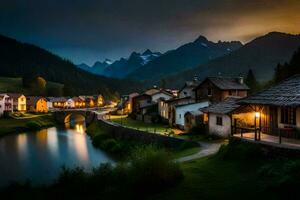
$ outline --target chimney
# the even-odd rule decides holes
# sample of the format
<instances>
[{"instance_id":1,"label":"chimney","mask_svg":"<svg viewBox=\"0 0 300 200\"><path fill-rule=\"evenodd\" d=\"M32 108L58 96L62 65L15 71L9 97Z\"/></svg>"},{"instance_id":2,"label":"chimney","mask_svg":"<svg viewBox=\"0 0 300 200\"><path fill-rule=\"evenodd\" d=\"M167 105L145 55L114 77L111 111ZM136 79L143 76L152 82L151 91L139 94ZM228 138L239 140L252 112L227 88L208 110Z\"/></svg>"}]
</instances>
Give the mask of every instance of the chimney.
<instances>
[{"instance_id":1,"label":"chimney","mask_svg":"<svg viewBox=\"0 0 300 200\"><path fill-rule=\"evenodd\" d=\"M243 84L244 84L244 78L241 76L240 75L237 79L238 83Z\"/></svg>"}]
</instances>

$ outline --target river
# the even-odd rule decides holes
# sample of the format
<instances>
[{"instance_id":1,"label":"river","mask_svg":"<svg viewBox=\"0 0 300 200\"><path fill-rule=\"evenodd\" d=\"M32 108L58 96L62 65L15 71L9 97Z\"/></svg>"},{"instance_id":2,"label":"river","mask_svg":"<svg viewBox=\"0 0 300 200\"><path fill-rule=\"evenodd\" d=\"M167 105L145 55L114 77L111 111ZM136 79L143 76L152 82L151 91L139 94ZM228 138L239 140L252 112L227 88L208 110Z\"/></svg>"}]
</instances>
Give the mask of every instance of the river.
<instances>
[{"instance_id":1,"label":"river","mask_svg":"<svg viewBox=\"0 0 300 200\"><path fill-rule=\"evenodd\" d=\"M46 184L50 183L57 178L61 170L61 166L65 166L71 168L78 167L82 167L88 171L102 163L113 162L113 160L104 152L94 147L93 146L90 138L86 135L84 122L78 123L78 122L71 125L66 125L66 127L54 127L34 132L29 132L10 135L0 138L0 186L4 186L9 184L13 181L22 182L29 180L34 184Z\"/></svg>"}]
</instances>

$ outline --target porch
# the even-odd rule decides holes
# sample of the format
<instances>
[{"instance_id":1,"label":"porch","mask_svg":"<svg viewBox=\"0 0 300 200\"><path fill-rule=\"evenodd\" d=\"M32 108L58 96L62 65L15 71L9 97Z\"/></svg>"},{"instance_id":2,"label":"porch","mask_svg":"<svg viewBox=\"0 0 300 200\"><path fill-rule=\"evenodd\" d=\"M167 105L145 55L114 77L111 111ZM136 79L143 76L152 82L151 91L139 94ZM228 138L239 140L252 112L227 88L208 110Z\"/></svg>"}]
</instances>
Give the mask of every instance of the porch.
<instances>
[{"instance_id":1,"label":"porch","mask_svg":"<svg viewBox=\"0 0 300 200\"><path fill-rule=\"evenodd\" d=\"M290 129L281 129L271 130L274 132L268 132L268 129L264 128L261 129L261 131L258 127L255 132L255 128L247 128L233 127L234 131L233 132L232 137L241 138L241 139L250 141L257 142L274 146L277 146L289 148L295 148L300 149L300 132L296 130Z\"/></svg>"}]
</instances>

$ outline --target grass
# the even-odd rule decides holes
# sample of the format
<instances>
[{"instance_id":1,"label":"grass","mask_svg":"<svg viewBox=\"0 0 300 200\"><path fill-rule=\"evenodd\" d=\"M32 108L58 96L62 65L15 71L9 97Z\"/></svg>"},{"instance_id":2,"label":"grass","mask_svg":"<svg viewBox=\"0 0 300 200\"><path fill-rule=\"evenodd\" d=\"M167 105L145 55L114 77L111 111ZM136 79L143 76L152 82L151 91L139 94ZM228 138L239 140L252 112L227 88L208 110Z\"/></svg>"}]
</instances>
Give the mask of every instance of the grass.
<instances>
[{"instance_id":1,"label":"grass","mask_svg":"<svg viewBox=\"0 0 300 200\"><path fill-rule=\"evenodd\" d=\"M0 93L4 93L8 92L15 93L22 93L26 95L31 93L31 91L27 89L24 89L22 85L22 78L16 78L4 77L0 77ZM55 88L62 91L63 87L63 84L47 81L47 88Z\"/></svg>"},{"instance_id":2,"label":"grass","mask_svg":"<svg viewBox=\"0 0 300 200\"><path fill-rule=\"evenodd\" d=\"M299 170L300 164L300 160L295 158L289 158L276 156L272 158L266 154L264 149L253 144L237 143L231 143L228 145L224 145L219 152L215 155L184 163L181 166L184 173L184 181L172 188L153 196L148 199L167 200L172 200L217 199L285 199L290 194L295 194L298 190L300 174Z\"/></svg>"},{"instance_id":3,"label":"grass","mask_svg":"<svg viewBox=\"0 0 300 200\"><path fill-rule=\"evenodd\" d=\"M111 130L109 128L102 126L99 122L94 122L89 125L86 131L88 135L90 135L93 142L93 145L115 156L120 159L126 159L128 155L129 155L138 148L150 145L154 145L160 148L165 149L171 154L173 158L177 158L189 155L196 153L201 150L199 146L195 147L195 143L192 143L189 141L184 142L179 146L175 148L166 148L163 144L155 143L147 143L143 141L136 139L125 139L115 138L110 134Z\"/></svg>"},{"instance_id":4,"label":"grass","mask_svg":"<svg viewBox=\"0 0 300 200\"><path fill-rule=\"evenodd\" d=\"M201 149L200 145L199 147L193 147L181 150L178 150L173 152L173 157L176 158L174 159L183 157L198 153Z\"/></svg>"},{"instance_id":5,"label":"grass","mask_svg":"<svg viewBox=\"0 0 300 200\"><path fill-rule=\"evenodd\" d=\"M143 131L155 133L158 133L166 135L170 134L170 132L174 132L175 136L176 135L183 132L179 130L174 128L170 128L168 125L159 123L146 123L142 121L134 120L124 115L122 116L113 115L111 116L110 117L111 121L122 125L122 126Z\"/></svg>"},{"instance_id":6,"label":"grass","mask_svg":"<svg viewBox=\"0 0 300 200\"><path fill-rule=\"evenodd\" d=\"M10 118L12 117L6 118L0 118L0 136L3 136L7 134L33 130L54 126L55 122L52 116L53 115L48 114L40 115L35 115L31 114L30 113L31 117L29 117L26 115L24 115L28 117L21 118L23 117L17 118Z\"/></svg>"}]
</instances>

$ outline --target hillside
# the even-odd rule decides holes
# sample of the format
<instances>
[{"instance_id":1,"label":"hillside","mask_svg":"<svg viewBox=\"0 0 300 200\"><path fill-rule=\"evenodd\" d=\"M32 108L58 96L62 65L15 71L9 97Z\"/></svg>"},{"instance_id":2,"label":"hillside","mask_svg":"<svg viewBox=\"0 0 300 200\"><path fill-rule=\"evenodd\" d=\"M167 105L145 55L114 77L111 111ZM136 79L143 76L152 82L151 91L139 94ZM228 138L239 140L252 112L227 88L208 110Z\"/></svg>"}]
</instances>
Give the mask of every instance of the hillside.
<instances>
[{"instance_id":1,"label":"hillside","mask_svg":"<svg viewBox=\"0 0 300 200\"><path fill-rule=\"evenodd\" d=\"M28 89L24 89L22 83L22 78L14 78L4 77L0 77L0 93L22 93L26 95L31 95L31 91ZM60 91L57 93L63 93L63 84L61 84L53 82L47 82L47 89L52 88L53 88Z\"/></svg>"},{"instance_id":2,"label":"hillside","mask_svg":"<svg viewBox=\"0 0 300 200\"><path fill-rule=\"evenodd\" d=\"M113 79L101 76L94 75L83 70L77 68L74 64L69 61L65 60L58 56L53 54L50 52L41 48L30 44L22 43L10 38L4 36L0 36L0 76L5 77L12 77L35 76L39 75L49 81L65 84L73 88L75 94L87 94L102 93L105 95L112 95L116 91L120 93L126 93L135 90L139 84L134 81Z\"/></svg>"},{"instance_id":3,"label":"hillside","mask_svg":"<svg viewBox=\"0 0 300 200\"><path fill-rule=\"evenodd\" d=\"M248 43L239 49L229 54L211 61L206 64L204 64L190 70L185 71L172 76L166 77L167 83L171 86L180 86L185 80L189 80L196 74L201 80L207 76L217 76L215 75L230 76L245 75L249 69L253 70L258 80L263 81L270 80L273 76L275 68L278 63L288 62L293 54L300 45L300 35L294 35L283 33L273 32L260 37L259 37Z\"/></svg>"},{"instance_id":4,"label":"hillside","mask_svg":"<svg viewBox=\"0 0 300 200\"><path fill-rule=\"evenodd\" d=\"M184 45L174 50L169 51L156 59L141 67L136 70L127 76L130 78L141 80L145 80L149 79L154 80L159 79L162 77L196 67L209 61L224 55L228 54L233 51L243 46L240 42L219 42L215 43L210 41L208 41L205 37L201 36L193 42Z\"/></svg>"}]
</instances>

